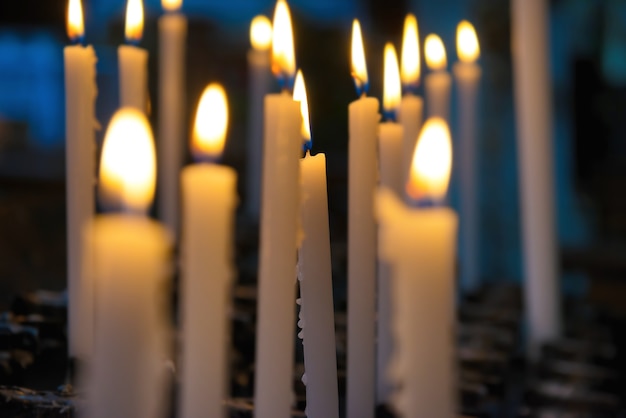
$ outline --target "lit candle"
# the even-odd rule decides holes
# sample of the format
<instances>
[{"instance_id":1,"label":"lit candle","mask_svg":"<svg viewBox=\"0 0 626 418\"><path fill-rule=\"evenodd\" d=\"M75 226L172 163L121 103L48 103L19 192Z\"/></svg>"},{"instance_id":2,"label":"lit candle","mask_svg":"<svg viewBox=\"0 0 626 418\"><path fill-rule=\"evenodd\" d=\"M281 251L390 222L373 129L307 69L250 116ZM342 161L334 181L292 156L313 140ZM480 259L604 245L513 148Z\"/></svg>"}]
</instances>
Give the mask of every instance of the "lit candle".
<instances>
[{"instance_id":1,"label":"lit candle","mask_svg":"<svg viewBox=\"0 0 626 418\"><path fill-rule=\"evenodd\" d=\"M196 159L206 162L191 165L183 170L181 177L184 211L182 237L182 277L181 300L182 345L180 366L182 378L180 389L180 417L187 418L204 416L217 417L227 416L223 401L228 397L227 382L229 360L227 348L229 340L228 314L230 306L232 282L234 274L233 256L234 212L237 204L235 171L231 168L213 163L222 154L228 123L228 110L225 92L220 85L211 84L204 91L197 110L191 148Z\"/></svg>"},{"instance_id":2,"label":"lit candle","mask_svg":"<svg viewBox=\"0 0 626 418\"><path fill-rule=\"evenodd\" d=\"M376 200L377 214L380 224L379 246L382 256L392 265L393 277L392 284L393 334L395 338L394 356L389 374L395 384L393 403L400 416L408 418L428 417L449 418L456 416L456 401L455 346L454 275L457 217L451 209L441 206L448 184L452 159L452 146L446 122L438 117L427 120L416 146L407 192L416 200L435 202L433 207L414 209L404 204L391 190L383 188L378 192Z\"/></svg>"},{"instance_id":3,"label":"lit candle","mask_svg":"<svg viewBox=\"0 0 626 418\"><path fill-rule=\"evenodd\" d=\"M247 161L246 192L246 212L255 219L259 219L261 199L261 179L263 155L263 105L265 96L270 92L271 83L270 58L270 51L272 35L272 24L267 17L260 15L252 20L250 30L250 39L252 47L248 54L249 76L249 90L248 125Z\"/></svg>"},{"instance_id":4,"label":"lit candle","mask_svg":"<svg viewBox=\"0 0 626 418\"><path fill-rule=\"evenodd\" d=\"M301 214L303 233L303 238L299 251L298 266L301 299L300 324L302 328L300 336L303 340L305 375L302 379L306 386L306 415L310 418L339 418L339 412L335 335L329 224L328 211L326 169L326 158L323 152L311 157L310 150L312 144L306 90L302 72L298 70L294 88L294 100L300 101L302 117L302 134L307 150L305 158L300 160L300 169L302 181L302 193Z\"/></svg>"},{"instance_id":5,"label":"lit candle","mask_svg":"<svg viewBox=\"0 0 626 418\"><path fill-rule=\"evenodd\" d=\"M94 215L95 151L95 129L97 125L95 117L95 103L97 95L95 64L97 60L93 47L78 44L64 48L66 103L66 171L67 233L68 299L68 334L69 355L87 362L91 355L93 348L93 286L82 273L83 250L85 246L83 239L83 230ZM73 42L78 42L85 36L81 0L70 0L68 10L68 35Z\"/></svg>"},{"instance_id":6,"label":"lit candle","mask_svg":"<svg viewBox=\"0 0 626 418\"><path fill-rule=\"evenodd\" d=\"M481 68L476 62L480 54L479 43L473 26L468 21L461 21L457 28L457 51L460 61L454 64L453 71L458 90L459 140L459 150L458 154L459 168L459 178L461 185L461 198L460 207L461 219L460 228L461 242L460 257L461 261L460 276L460 282L466 290L475 290L479 284L479 249L480 245L479 236L479 221L477 176L476 169L479 165L477 161L476 126L476 118L477 98L481 75Z\"/></svg>"},{"instance_id":7,"label":"lit candle","mask_svg":"<svg viewBox=\"0 0 626 418\"><path fill-rule=\"evenodd\" d=\"M296 264L297 249L299 236L300 186L299 160L301 149L301 117L299 103L295 102L288 90L295 73L295 60L290 12L286 1L280 0L276 3L272 49L273 69L284 85L283 93L267 95L265 99L265 118L263 180L263 189L260 234L260 254L256 365L255 382L255 417L260 418L290 417L293 382Z\"/></svg>"},{"instance_id":8,"label":"lit candle","mask_svg":"<svg viewBox=\"0 0 626 418\"><path fill-rule=\"evenodd\" d=\"M545 0L514 0L511 5L512 23L513 54L520 176L520 198L522 217L525 278L524 286L525 310L527 317L527 340L529 355L536 360L541 343L561 336L561 319L557 259L556 227L555 221L552 114L552 88L550 82L549 64L548 7Z\"/></svg>"},{"instance_id":9,"label":"lit candle","mask_svg":"<svg viewBox=\"0 0 626 418\"><path fill-rule=\"evenodd\" d=\"M383 108L387 121L379 124L379 147L380 185L396 193L399 197L404 195L402 184L403 134L403 126L395 122L395 117L401 98L401 87L400 74L396 52L392 44L388 43L385 47L384 58L384 87ZM388 264L380 260L379 254L378 273L378 289L377 342L377 403L385 403L391 394L392 388L386 377L386 373L391 355L393 345L390 327L391 321L390 269Z\"/></svg>"},{"instance_id":10,"label":"lit candle","mask_svg":"<svg viewBox=\"0 0 626 418\"><path fill-rule=\"evenodd\" d=\"M185 16L178 12L182 5L182 0L162 0L162 6L166 12L159 20L159 130L158 134L159 174L159 213L162 220L176 236L178 231L179 221L179 205L180 199L178 178L180 169L183 163L183 150L185 103L185 48L187 29L187 21Z\"/></svg>"},{"instance_id":11,"label":"lit candle","mask_svg":"<svg viewBox=\"0 0 626 418\"><path fill-rule=\"evenodd\" d=\"M347 418L374 418L376 386L375 381L375 371L376 357L375 351L376 277L376 228L373 205L375 190L378 178L377 167L377 143L379 115L379 101L374 97L365 97L368 86L368 79L363 42L359 23L356 19L353 23L352 38L352 73L358 93L361 97L349 105L348 238L348 279L347 370Z\"/></svg>"},{"instance_id":12,"label":"lit candle","mask_svg":"<svg viewBox=\"0 0 626 418\"><path fill-rule=\"evenodd\" d=\"M144 16L142 0L128 0L126 12L125 37L129 45L121 45L118 49L119 73L120 101L120 106L125 107L134 107L144 112L146 111L148 98L147 93L147 66L148 54L147 50L132 45L140 42L142 36L144 23Z\"/></svg>"},{"instance_id":13,"label":"lit candle","mask_svg":"<svg viewBox=\"0 0 626 418\"><path fill-rule=\"evenodd\" d=\"M425 52L426 64L431 72L425 76L425 89L427 105L427 113L429 117L438 116L449 122L451 82L452 81L450 73L446 70L447 64L447 59L445 47L440 37L431 33L426 39L425 44Z\"/></svg>"},{"instance_id":14,"label":"lit candle","mask_svg":"<svg viewBox=\"0 0 626 418\"><path fill-rule=\"evenodd\" d=\"M421 70L420 57L420 52L417 21L414 15L410 14L406 16L404 24L404 32L401 56L401 76L404 92L398 113L398 119L403 127L403 143L402 147L401 178L403 179L407 178L410 170L411 159L417 138L421 127L423 116L423 98L415 93L420 81L420 74Z\"/></svg>"},{"instance_id":15,"label":"lit candle","mask_svg":"<svg viewBox=\"0 0 626 418\"><path fill-rule=\"evenodd\" d=\"M100 165L99 198L103 205L118 212L96 217L86 230L87 248L90 252L85 262L90 264L97 295L95 310L95 341L93 361L87 375L90 381L87 417L93 418L132 417L166 417L167 376L163 362L169 356L168 329L168 291L172 266L170 261L171 239L169 232L160 224L150 219L145 215L153 199L156 179L155 149L151 130L143 112L133 108L122 108L113 117L105 136Z\"/></svg>"}]
</instances>

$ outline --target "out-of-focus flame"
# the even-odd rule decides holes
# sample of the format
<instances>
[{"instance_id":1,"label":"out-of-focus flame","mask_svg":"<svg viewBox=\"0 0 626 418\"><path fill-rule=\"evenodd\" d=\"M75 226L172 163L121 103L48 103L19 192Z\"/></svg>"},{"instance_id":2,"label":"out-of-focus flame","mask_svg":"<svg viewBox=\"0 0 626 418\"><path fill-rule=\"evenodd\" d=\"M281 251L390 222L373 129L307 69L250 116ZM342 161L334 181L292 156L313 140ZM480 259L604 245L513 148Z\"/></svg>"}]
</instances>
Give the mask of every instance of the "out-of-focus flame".
<instances>
[{"instance_id":1,"label":"out-of-focus flame","mask_svg":"<svg viewBox=\"0 0 626 418\"><path fill-rule=\"evenodd\" d=\"M406 86L417 86L419 83L421 69L419 40L418 33L418 27L416 17L412 14L408 14L405 19L403 41L401 55L401 73L402 83Z\"/></svg>"},{"instance_id":2,"label":"out-of-focus flame","mask_svg":"<svg viewBox=\"0 0 626 418\"><path fill-rule=\"evenodd\" d=\"M67 22L67 30L68 36L72 41L76 41L84 36L84 22L82 5L81 0L70 0L68 5Z\"/></svg>"},{"instance_id":3,"label":"out-of-focus flame","mask_svg":"<svg viewBox=\"0 0 626 418\"><path fill-rule=\"evenodd\" d=\"M457 27L457 53L460 60L466 63L473 63L480 57L480 48L476 32L473 26L469 21L462 20Z\"/></svg>"},{"instance_id":4,"label":"out-of-focus flame","mask_svg":"<svg viewBox=\"0 0 626 418\"><path fill-rule=\"evenodd\" d=\"M449 182L452 165L452 146L449 128L445 120L435 117L427 120L418 139L413 157L410 173L406 189L409 196L416 200L423 199L431 199L439 201L445 197Z\"/></svg>"},{"instance_id":5,"label":"out-of-focus flame","mask_svg":"<svg viewBox=\"0 0 626 418\"><path fill-rule=\"evenodd\" d=\"M356 18L353 22L352 32L351 53L351 60L352 76L359 94L364 94L367 92L368 82L368 76L361 28L359 21Z\"/></svg>"},{"instance_id":6,"label":"out-of-focus flame","mask_svg":"<svg viewBox=\"0 0 626 418\"><path fill-rule=\"evenodd\" d=\"M311 136L310 121L308 101L306 87L303 75L301 70L298 70L295 81L293 96L294 101L300 101L300 106L302 118L302 125L301 129L302 137L305 143L311 141Z\"/></svg>"},{"instance_id":7,"label":"out-of-focus flame","mask_svg":"<svg viewBox=\"0 0 626 418\"><path fill-rule=\"evenodd\" d=\"M125 35L127 42L139 42L141 39L143 34L144 20L144 13L142 0L128 0L126 12Z\"/></svg>"},{"instance_id":8,"label":"out-of-focus flame","mask_svg":"<svg viewBox=\"0 0 626 418\"><path fill-rule=\"evenodd\" d=\"M434 34L430 34L426 39L425 44L425 57L427 65L431 70L435 71L440 70L444 70L447 65L447 60L446 51L443 43L440 37Z\"/></svg>"},{"instance_id":9,"label":"out-of-focus flame","mask_svg":"<svg viewBox=\"0 0 626 418\"><path fill-rule=\"evenodd\" d=\"M278 0L276 5L273 22L272 43L272 71L277 78L287 80L293 80L296 70L294 46L292 25L289 7L285 0Z\"/></svg>"},{"instance_id":10,"label":"out-of-focus flame","mask_svg":"<svg viewBox=\"0 0 626 418\"><path fill-rule=\"evenodd\" d=\"M206 87L202 95L197 109L191 143L192 154L201 160L217 160L221 155L224 148L228 126L229 113L227 99L225 91L220 84L213 83Z\"/></svg>"},{"instance_id":11,"label":"out-of-focus flame","mask_svg":"<svg viewBox=\"0 0 626 418\"><path fill-rule=\"evenodd\" d=\"M391 113L396 111L401 102L402 90L397 56L395 48L391 43L386 43L384 51L384 81L383 104L383 108L385 112Z\"/></svg>"},{"instance_id":12,"label":"out-of-focus flame","mask_svg":"<svg viewBox=\"0 0 626 418\"><path fill-rule=\"evenodd\" d=\"M272 44L272 24L266 16L262 15L258 15L251 21L250 30L250 41L253 49L264 51L268 50Z\"/></svg>"},{"instance_id":13,"label":"out-of-focus flame","mask_svg":"<svg viewBox=\"0 0 626 418\"><path fill-rule=\"evenodd\" d=\"M169 12L174 12L179 10L181 9L183 0L161 0L162 5L163 9Z\"/></svg>"},{"instance_id":14,"label":"out-of-focus flame","mask_svg":"<svg viewBox=\"0 0 626 418\"><path fill-rule=\"evenodd\" d=\"M144 113L136 109L128 107L117 111L113 117L107 130L102 151L100 169L99 193L102 203L106 205L119 206L129 211L142 213L146 211L152 203L155 191L156 175L156 155L153 136L149 123Z\"/></svg>"}]
</instances>

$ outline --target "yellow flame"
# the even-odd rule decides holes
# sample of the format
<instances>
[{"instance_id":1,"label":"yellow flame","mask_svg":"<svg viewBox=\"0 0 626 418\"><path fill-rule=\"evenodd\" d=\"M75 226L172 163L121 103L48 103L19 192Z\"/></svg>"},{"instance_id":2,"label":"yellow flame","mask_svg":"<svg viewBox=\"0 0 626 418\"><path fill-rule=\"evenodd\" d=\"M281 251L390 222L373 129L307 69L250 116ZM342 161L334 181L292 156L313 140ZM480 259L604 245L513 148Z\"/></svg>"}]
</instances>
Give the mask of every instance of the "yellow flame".
<instances>
[{"instance_id":1,"label":"yellow flame","mask_svg":"<svg viewBox=\"0 0 626 418\"><path fill-rule=\"evenodd\" d=\"M273 24L272 43L272 70L275 76L281 76L289 78L293 78L296 70L292 24L289 7L285 0L278 0L276 5Z\"/></svg>"},{"instance_id":2,"label":"yellow flame","mask_svg":"<svg viewBox=\"0 0 626 418\"><path fill-rule=\"evenodd\" d=\"M359 22L356 18L353 22L352 32L351 55L352 75L358 88L361 89L368 83L368 75L366 63L361 27Z\"/></svg>"},{"instance_id":3,"label":"yellow flame","mask_svg":"<svg viewBox=\"0 0 626 418\"><path fill-rule=\"evenodd\" d=\"M412 14L408 14L405 19L403 40L401 56L401 74L403 85L418 85L421 71L420 54L420 50L418 32L418 27L416 17Z\"/></svg>"},{"instance_id":4,"label":"yellow flame","mask_svg":"<svg viewBox=\"0 0 626 418\"><path fill-rule=\"evenodd\" d=\"M202 155L214 159L221 157L224 148L228 126L229 112L226 93L224 89L220 84L212 83L206 87L202 95L197 109L192 137L191 147L195 156Z\"/></svg>"},{"instance_id":5,"label":"yellow flame","mask_svg":"<svg viewBox=\"0 0 626 418\"><path fill-rule=\"evenodd\" d=\"M126 12L125 37L127 41L140 41L143 35L144 17L144 13L142 0L128 0Z\"/></svg>"},{"instance_id":6,"label":"yellow flame","mask_svg":"<svg viewBox=\"0 0 626 418\"><path fill-rule=\"evenodd\" d=\"M67 30L68 36L71 40L75 40L82 37L84 34L84 22L82 5L81 0L69 0L67 16Z\"/></svg>"},{"instance_id":7,"label":"yellow flame","mask_svg":"<svg viewBox=\"0 0 626 418\"><path fill-rule=\"evenodd\" d=\"M444 198L448 187L452 164L452 145L448 125L444 119L435 117L427 120L418 139L414 153L408 182L406 189L408 194L414 199L431 198L439 201Z\"/></svg>"},{"instance_id":8,"label":"yellow flame","mask_svg":"<svg viewBox=\"0 0 626 418\"><path fill-rule=\"evenodd\" d=\"M266 16L262 15L258 15L252 20L250 28L250 39L252 47L256 50L260 50L264 51L268 50L271 46L272 42L272 24Z\"/></svg>"},{"instance_id":9,"label":"yellow flame","mask_svg":"<svg viewBox=\"0 0 626 418\"><path fill-rule=\"evenodd\" d=\"M163 9L169 12L174 12L180 10L183 0L163 0L161 1Z\"/></svg>"},{"instance_id":10,"label":"yellow flame","mask_svg":"<svg viewBox=\"0 0 626 418\"><path fill-rule=\"evenodd\" d=\"M128 107L117 111L113 117L107 130L102 151L100 169L99 195L105 204L114 203L121 203L123 207L133 211L142 212L146 211L151 204L155 193L156 173L156 155L153 136L149 123L144 113L136 109Z\"/></svg>"},{"instance_id":11,"label":"yellow flame","mask_svg":"<svg viewBox=\"0 0 626 418\"><path fill-rule=\"evenodd\" d=\"M462 20L457 27L457 53L461 61L467 63L473 63L480 57L480 48L476 32L473 26L469 21Z\"/></svg>"},{"instance_id":12,"label":"yellow flame","mask_svg":"<svg viewBox=\"0 0 626 418\"><path fill-rule=\"evenodd\" d=\"M301 110L302 120L302 125L301 130L302 136L305 141L309 141L311 137L310 120L308 102L305 81L301 70L298 70L295 81L293 96L294 101L299 101Z\"/></svg>"},{"instance_id":13,"label":"yellow flame","mask_svg":"<svg viewBox=\"0 0 626 418\"><path fill-rule=\"evenodd\" d=\"M440 37L434 34L430 34L426 39L425 44L425 55L426 63L429 68L434 71L440 70L444 70L447 66L447 62L446 51L443 43Z\"/></svg>"},{"instance_id":14,"label":"yellow flame","mask_svg":"<svg viewBox=\"0 0 626 418\"><path fill-rule=\"evenodd\" d=\"M386 43L384 51L384 83L383 106L384 110L388 112L395 111L401 102L402 90L400 78L400 72L398 66L398 61L396 51L394 47L391 43Z\"/></svg>"}]
</instances>

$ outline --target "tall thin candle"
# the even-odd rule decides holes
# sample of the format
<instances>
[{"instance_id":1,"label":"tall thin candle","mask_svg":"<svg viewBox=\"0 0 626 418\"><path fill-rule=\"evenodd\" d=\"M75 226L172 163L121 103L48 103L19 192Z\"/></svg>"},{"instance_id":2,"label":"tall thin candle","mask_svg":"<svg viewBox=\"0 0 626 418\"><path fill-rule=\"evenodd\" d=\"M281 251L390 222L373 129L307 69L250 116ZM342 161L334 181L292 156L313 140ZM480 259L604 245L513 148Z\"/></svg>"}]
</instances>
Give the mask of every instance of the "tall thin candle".
<instances>
[{"instance_id":1,"label":"tall thin candle","mask_svg":"<svg viewBox=\"0 0 626 418\"><path fill-rule=\"evenodd\" d=\"M440 37L436 35L432 34L427 36L425 43L425 53L426 63L431 72L425 76L425 89L427 104L428 117L438 116L449 122L451 85L452 81L450 73L447 70L447 59L445 47Z\"/></svg>"},{"instance_id":2,"label":"tall thin candle","mask_svg":"<svg viewBox=\"0 0 626 418\"><path fill-rule=\"evenodd\" d=\"M148 54L147 50L133 45L141 40L143 32L144 20L144 14L142 0L128 0L126 14L125 35L128 45L121 45L118 49L120 107L134 107L144 112L146 111L148 98L147 93L147 68Z\"/></svg>"}]
</instances>

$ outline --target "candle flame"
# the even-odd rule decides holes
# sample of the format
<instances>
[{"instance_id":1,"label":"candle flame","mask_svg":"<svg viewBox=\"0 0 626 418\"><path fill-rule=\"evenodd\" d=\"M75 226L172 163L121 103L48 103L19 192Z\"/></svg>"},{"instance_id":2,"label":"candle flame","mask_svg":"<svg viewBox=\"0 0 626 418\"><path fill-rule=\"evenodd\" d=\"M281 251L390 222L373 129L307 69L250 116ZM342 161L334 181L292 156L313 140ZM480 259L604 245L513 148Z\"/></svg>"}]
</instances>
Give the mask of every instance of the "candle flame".
<instances>
[{"instance_id":1,"label":"candle flame","mask_svg":"<svg viewBox=\"0 0 626 418\"><path fill-rule=\"evenodd\" d=\"M301 70L298 70L295 81L293 96L294 101L299 101L301 110L302 120L302 127L301 129L302 137L305 142L309 142L311 138L310 120L308 102L306 87L303 75Z\"/></svg>"},{"instance_id":2,"label":"candle flame","mask_svg":"<svg viewBox=\"0 0 626 418\"><path fill-rule=\"evenodd\" d=\"M67 30L68 36L72 41L76 41L84 36L84 22L82 5L81 0L69 0L67 16Z\"/></svg>"},{"instance_id":3,"label":"candle flame","mask_svg":"<svg viewBox=\"0 0 626 418\"><path fill-rule=\"evenodd\" d=\"M229 113L226 93L224 89L220 84L212 83L206 87L202 95L197 109L192 137L191 147L193 155L201 159L207 159L214 160L220 157L224 148L228 126Z\"/></svg>"},{"instance_id":4,"label":"candle flame","mask_svg":"<svg viewBox=\"0 0 626 418\"><path fill-rule=\"evenodd\" d=\"M368 76L361 27L359 22L356 18L353 22L352 33L351 58L352 74L357 90L358 94L364 94L367 92L368 82Z\"/></svg>"},{"instance_id":5,"label":"candle flame","mask_svg":"<svg viewBox=\"0 0 626 418\"><path fill-rule=\"evenodd\" d=\"M397 56L395 48L391 43L386 43L384 51L384 82L383 109L387 112L395 112L401 101L401 87L400 74Z\"/></svg>"},{"instance_id":6,"label":"candle flame","mask_svg":"<svg viewBox=\"0 0 626 418\"><path fill-rule=\"evenodd\" d=\"M289 7L285 0L278 0L276 5L273 24L272 43L272 71L277 78L285 80L293 80L296 69L292 25Z\"/></svg>"},{"instance_id":7,"label":"candle flame","mask_svg":"<svg viewBox=\"0 0 626 418\"><path fill-rule=\"evenodd\" d=\"M403 41L401 55L401 71L402 83L406 86L418 86L421 71L419 37L418 36L418 26L416 18L413 14L408 14L405 19Z\"/></svg>"},{"instance_id":8,"label":"candle flame","mask_svg":"<svg viewBox=\"0 0 626 418\"><path fill-rule=\"evenodd\" d=\"M264 51L268 50L272 44L272 24L266 16L262 15L258 15L252 20L250 28L250 39L253 49Z\"/></svg>"},{"instance_id":9,"label":"candle flame","mask_svg":"<svg viewBox=\"0 0 626 418\"><path fill-rule=\"evenodd\" d=\"M457 53L461 61L467 63L473 63L480 57L480 48L476 32L473 26L469 21L462 20L457 27Z\"/></svg>"},{"instance_id":10,"label":"candle flame","mask_svg":"<svg viewBox=\"0 0 626 418\"><path fill-rule=\"evenodd\" d=\"M174 12L179 10L181 9L183 0L163 0L161 1L163 9L169 12Z\"/></svg>"},{"instance_id":11,"label":"candle flame","mask_svg":"<svg viewBox=\"0 0 626 418\"><path fill-rule=\"evenodd\" d=\"M430 34L426 39L425 44L425 56L427 65L431 70L436 71L445 69L447 65L447 61L446 52L444 45L440 37L434 34Z\"/></svg>"},{"instance_id":12,"label":"candle flame","mask_svg":"<svg viewBox=\"0 0 626 418\"><path fill-rule=\"evenodd\" d=\"M128 42L139 42L141 39L143 34L144 20L144 13L142 0L128 0L126 12L125 37Z\"/></svg>"},{"instance_id":13,"label":"candle flame","mask_svg":"<svg viewBox=\"0 0 626 418\"><path fill-rule=\"evenodd\" d=\"M149 123L144 113L134 108L127 107L119 110L114 114L106 133L101 157L100 170L99 195L102 202L108 206L112 205L127 209L133 212L143 213L148 209L152 202L155 193L156 173L156 155L153 136Z\"/></svg>"},{"instance_id":14,"label":"candle flame","mask_svg":"<svg viewBox=\"0 0 626 418\"><path fill-rule=\"evenodd\" d=\"M449 184L452 162L452 147L449 128L445 120L436 116L427 120L419 136L414 153L408 182L406 188L407 194L415 200L428 198L440 201L444 198Z\"/></svg>"}]
</instances>

